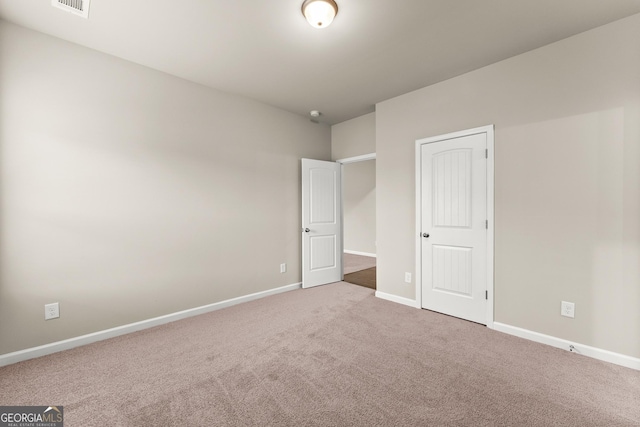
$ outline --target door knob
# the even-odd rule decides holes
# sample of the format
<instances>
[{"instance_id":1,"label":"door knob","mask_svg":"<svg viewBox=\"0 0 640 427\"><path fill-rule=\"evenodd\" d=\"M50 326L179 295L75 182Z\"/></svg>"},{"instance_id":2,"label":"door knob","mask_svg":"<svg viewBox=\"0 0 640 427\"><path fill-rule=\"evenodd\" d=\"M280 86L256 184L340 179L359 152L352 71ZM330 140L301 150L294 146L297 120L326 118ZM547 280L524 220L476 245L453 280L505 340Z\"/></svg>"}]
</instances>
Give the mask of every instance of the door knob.
<instances>
[{"instance_id":1,"label":"door knob","mask_svg":"<svg viewBox=\"0 0 640 427\"><path fill-rule=\"evenodd\" d=\"M311 230L309 228L305 228L304 231L304 232L309 233Z\"/></svg>"},{"instance_id":2,"label":"door knob","mask_svg":"<svg viewBox=\"0 0 640 427\"><path fill-rule=\"evenodd\" d=\"M423 232L422 237L427 238L431 237L430 236L428 233L424 233Z\"/></svg>"}]
</instances>

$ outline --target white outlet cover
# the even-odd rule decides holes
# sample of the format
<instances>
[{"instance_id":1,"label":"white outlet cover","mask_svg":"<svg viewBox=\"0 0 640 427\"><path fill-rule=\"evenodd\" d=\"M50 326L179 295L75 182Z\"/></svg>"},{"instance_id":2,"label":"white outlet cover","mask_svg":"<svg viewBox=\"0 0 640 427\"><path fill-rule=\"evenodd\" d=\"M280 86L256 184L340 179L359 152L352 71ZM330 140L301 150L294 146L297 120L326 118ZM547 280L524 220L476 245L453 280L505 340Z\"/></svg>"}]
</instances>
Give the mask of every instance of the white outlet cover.
<instances>
[{"instance_id":1,"label":"white outlet cover","mask_svg":"<svg viewBox=\"0 0 640 427\"><path fill-rule=\"evenodd\" d=\"M563 301L561 303L561 315L567 317L571 318L575 318L575 303Z\"/></svg>"},{"instance_id":2,"label":"white outlet cover","mask_svg":"<svg viewBox=\"0 0 640 427\"><path fill-rule=\"evenodd\" d=\"M407 272L405 274L405 282L407 283L411 283L412 281L411 273Z\"/></svg>"},{"instance_id":3,"label":"white outlet cover","mask_svg":"<svg viewBox=\"0 0 640 427\"><path fill-rule=\"evenodd\" d=\"M53 303L49 304L45 304L45 320L55 319L60 317L59 312L59 303Z\"/></svg>"},{"instance_id":4,"label":"white outlet cover","mask_svg":"<svg viewBox=\"0 0 640 427\"><path fill-rule=\"evenodd\" d=\"M280 273L285 273L286 271L286 263L284 263L280 265Z\"/></svg>"}]
</instances>

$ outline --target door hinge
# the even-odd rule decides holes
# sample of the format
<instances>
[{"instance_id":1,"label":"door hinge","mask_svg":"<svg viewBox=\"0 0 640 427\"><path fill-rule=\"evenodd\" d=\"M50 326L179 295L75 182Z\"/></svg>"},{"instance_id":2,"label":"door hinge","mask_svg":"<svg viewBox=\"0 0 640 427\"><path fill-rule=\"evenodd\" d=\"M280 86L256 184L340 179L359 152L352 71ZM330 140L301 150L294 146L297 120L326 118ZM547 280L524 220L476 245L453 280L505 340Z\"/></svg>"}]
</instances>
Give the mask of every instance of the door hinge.
<instances>
[{"instance_id":1,"label":"door hinge","mask_svg":"<svg viewBox=\"0 0 640 427\"><path fill-rule=\"evenodd\" d=\"M485 299L488 300L488 290L486 290L485 293Z\"/></svg>"},{"instance_id":2,"label":"door hinge","mask_svg":"<svg viewBox=\"0 0 640 427\"><path fill-rule=\"evenodd\" d=\"M488 220L486 220L485 225L486 225L486 229L488 229Z\"/></svg>"},{"instance_id":3,"label":"door hinge","mask_svg":"<svg viewBox=\"0 0 640 427\"><path fill-rule=\"evenodd\" d=\"M488 159L488 149L485 149L485 158Z\"/></svg>"}]
</instances>

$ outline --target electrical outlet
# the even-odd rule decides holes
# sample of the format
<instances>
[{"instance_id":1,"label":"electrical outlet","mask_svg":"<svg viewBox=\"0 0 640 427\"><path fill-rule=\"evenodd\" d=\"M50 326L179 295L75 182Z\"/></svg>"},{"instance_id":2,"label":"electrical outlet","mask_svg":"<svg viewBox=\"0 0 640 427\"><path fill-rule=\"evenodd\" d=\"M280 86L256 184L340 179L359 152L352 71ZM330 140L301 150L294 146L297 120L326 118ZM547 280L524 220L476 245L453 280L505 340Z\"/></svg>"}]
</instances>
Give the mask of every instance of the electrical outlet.
<instances>
[{"instance_id":1,"label":"electrical outlet","mask_svg":"<svg viewBox=\"0 0 640 427\"><path fill-rule=\"evenodd\" d=\"M286 263L282 263L281 265L280 263L280 273L285 273L286 271Z\"/></svg>"},{"instance_id":2,"label":"electrical outlet","mask_svg":"<svg viewBox=\"0 0 640 427\"><path fill-rule=\"evenodd\" d=\"M412 281L412 274L408 272L406 272L405 275L405 282L407 283L411 283Z\"/></svg>"},{"instance_id":3,"label":"electrical outlet","mask_svg":"<svg viewBox=\"0 0 640 427\"><path fill-rule=\"evenodd\" d=\"M567 317L574 318L575 316L575 304L571 302L567 302L563 301L561 303L561 315Z\"/></svg>"},{"instance_id":4,"label":"electrical outlet","mask_svg":"<svg viewBox=\"0 0 640 427\"><path fill-rule=\"evenodd\" d=\"M53 303L49 304L45 304L45 320L49 320L53 319L58 318L60 317L59 310L59 303Z\"/></svg>"}]
</instances>

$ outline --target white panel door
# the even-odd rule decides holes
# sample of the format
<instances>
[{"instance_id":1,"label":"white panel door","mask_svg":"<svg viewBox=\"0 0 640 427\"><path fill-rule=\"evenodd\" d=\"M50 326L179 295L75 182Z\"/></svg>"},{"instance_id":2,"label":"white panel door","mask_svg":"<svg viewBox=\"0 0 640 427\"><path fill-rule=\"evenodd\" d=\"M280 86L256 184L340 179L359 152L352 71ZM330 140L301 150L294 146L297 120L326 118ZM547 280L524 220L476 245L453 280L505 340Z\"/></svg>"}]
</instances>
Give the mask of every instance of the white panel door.
<instances>
[{"instance_id":1,"label":"white panel door","mask_svg":"<svg viewBox=\"0 0 640 427\"><path fill-rule=\"evenodd\" d=\"M427 143L420 145L421 167L420 189L421 251L422 306L421 307L487 325L487 161L486 157L487 143L487 133L479 133Z\"/></svg>"},{"instance_id":2,"label":"white panel door","mask_svg":"<svg viewBox=\"0 0 640 427\"><path fill-rule=\"evenodd\" d=\"M306 288L336 282L342 280L342 234L341 218L342 214L341 205L341 165L333 162L306 159L302 159L302 287Z\"/></svg>"}]
</instances>

